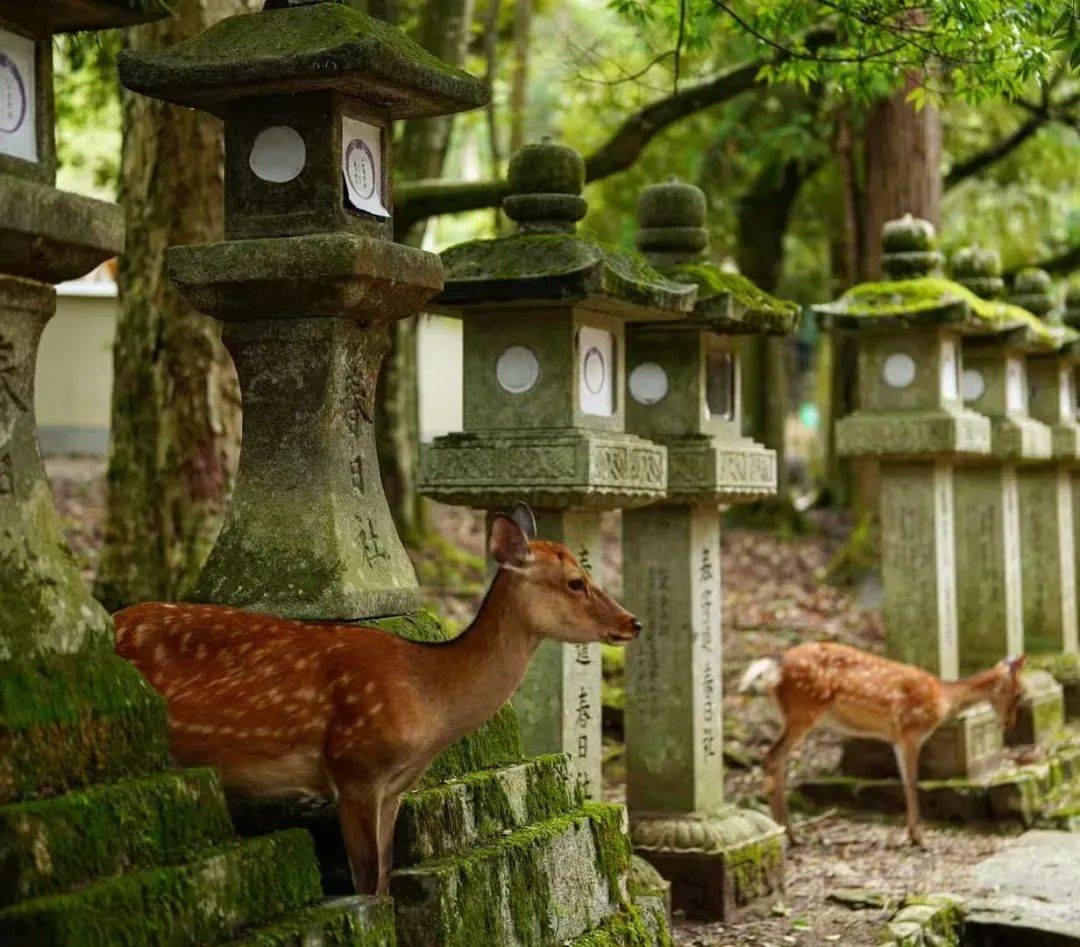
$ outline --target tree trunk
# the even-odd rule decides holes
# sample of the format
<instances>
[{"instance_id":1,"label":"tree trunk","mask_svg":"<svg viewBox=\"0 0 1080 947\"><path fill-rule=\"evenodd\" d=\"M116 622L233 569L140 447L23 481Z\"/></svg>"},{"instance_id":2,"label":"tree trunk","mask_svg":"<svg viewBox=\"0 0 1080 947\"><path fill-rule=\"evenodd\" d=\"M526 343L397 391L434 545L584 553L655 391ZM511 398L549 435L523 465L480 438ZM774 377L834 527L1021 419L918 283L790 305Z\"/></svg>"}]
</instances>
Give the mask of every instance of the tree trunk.
<instances>
[{"instance_id":1,"label":"tree trunk","mask_svg":"<svg viewBox=\"0 0 1080 947\"><path fill-rule=\"evenodd\" d=\"M529 74L529 54L532 20L532 0L516 0L515 6L513 32L513 68L510 95L510 154L516 153L525 143L525 116L528 98L527 94Z\"/></svg>"},{"instance_id":2,"label":"tree trunk","mask_svg":"<svg viewBox=\"0 0 1080 947\"><path fill-rule=\"evenodd\" d=\"M220 342L219 325L187 307L169 283L164 255L168 246L218 241L223 236L222 139L220 122L195 111L167 106L138 95L124 94L121 201L128 230L128 248L119 268L120 311L114 348L114 381L105 537L96 591L110 609L138 601L175 599L194 580L216 536L235 469L240 437L239 394L233 365ZM142 51L167 47L198 33L217 20L247 9L242 0L179 0L172 17L126 33L126 45Z\"/></svg>"},{"instance_id":3,"label":"tree trunk","mask_svg":"<svg viewBox=\"0 0 1080 947\"><path fill-rule=\"evenodd\" d=\"M884 223L908 213L926 219L937 227L940 223L942 143L940 117L937 111L929 106L917 111L905 98L919 80L913 76L903 89L874 107L868 117L865 132L864 150L866 171L863 216L863 257L860 272L862 279L879 279L881 274L881 228Z\"/></svg>"},{"instance_id":4,"label":"tree trunk","mask_svg":"<svg viewBox=\"0 0 1080 947\"><path fill-rule=\"evenodd\" d=\"M391 331L390 349L384 362L378 393L376 426L379 457L385 492L396 524L404 542L409 545L420 545L428 531L424 502L417 489L419 458L419 399L417 369L417 344L418 316L397 322ZM397 179L404 181L437 178L442 174L453 124L453 115L407 121L397 151L395 166ZM473 13L473 0L433 0L424 7L417 40L440 59L454 65L462 65L466 56ZM422 244L426 222L396 235L397 239L414 246Z\"/></svg>"},{"instance_id":5,"label":"tree trunk","mask_svg":"<svg viewBox=\"0 0 1080 947\"><path fill-rule=\"evenodd\" d=\"M783 241L794 204L802 184L813 170L804 167L802 162L793 159L766 167L739 202L737 210L737 260L740 271L765 291L774 292L779 282L783 268ZM746 432L777 453L777 494L782 500L788 496L788 479L785 459L784 438L789 394L787 362L788 347L787 339L755 335L742 340L742 373L743 416Z\"/></svg>"}]
</instances>

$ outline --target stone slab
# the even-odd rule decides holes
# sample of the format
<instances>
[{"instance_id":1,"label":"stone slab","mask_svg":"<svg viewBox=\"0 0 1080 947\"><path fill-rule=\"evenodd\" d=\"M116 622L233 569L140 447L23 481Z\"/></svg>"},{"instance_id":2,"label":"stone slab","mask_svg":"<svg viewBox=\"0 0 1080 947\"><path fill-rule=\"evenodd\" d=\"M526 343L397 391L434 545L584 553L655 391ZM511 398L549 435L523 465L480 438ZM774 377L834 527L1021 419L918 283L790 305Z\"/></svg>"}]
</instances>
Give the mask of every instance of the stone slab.
<instances>
[{"instance_id":1,"label":"stone slab","mask_svg":"<svg viewBox=\"0 0 1080 947\"><path fill-rule=\"evenodd\" d=\"M231 942L232 947L330 947L396 947L396 933L392 901L387 897L352 896L329 899L320 904L302 910L268 925L252 930L241 939Z\"/></svg>"},{"instance_id":2,"label":"stone slab","mask_svg":"<svg viewBox=\"0 0 1080 947\"><path fill-rule=\"evenodd\" d=\"M1080 943L1080 834L1035 829L1010 842L999 852L975 866L970 879L985 892L967 903L963 944L981 947L1046 947Z\"/></svg>"}]
</instances>

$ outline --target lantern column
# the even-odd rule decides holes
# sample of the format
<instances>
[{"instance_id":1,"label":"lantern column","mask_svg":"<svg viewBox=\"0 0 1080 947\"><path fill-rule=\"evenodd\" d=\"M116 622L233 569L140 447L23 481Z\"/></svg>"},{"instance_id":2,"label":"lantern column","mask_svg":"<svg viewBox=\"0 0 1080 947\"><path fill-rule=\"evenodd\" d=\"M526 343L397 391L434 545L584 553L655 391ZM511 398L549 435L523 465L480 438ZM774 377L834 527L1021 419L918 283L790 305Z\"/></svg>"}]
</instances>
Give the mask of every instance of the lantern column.
<instances>
[{"instance_id":1,"label":"lantern column","mask_svg":"<svg viewBox=\"0 0 1080 947\"><path fill-rule=\"evenodd\" d=\"M550 142L526 146L511 160L504 211L519 227L512 237L463 243L442 253L447 285L436 305L464 321L464 433L437 438L422 454L422 490L441 501L489 510L524 499L536 511L540 538L564 541L603 584L599 543L600 512L645 503L662 495L667 474L665 449L624 431L624 328L626 321L675 319L692 307L694 288L669 282L637 258L579 236L574 229L588 208L581 196L585 167L578 153ZM542 643L514 700L528 753L570 753L586 793L598 798L601 789L600 646Z\"/></svg>"},{"instance_id":2,"label":"lantern column","mask_svg":"<svg viewBox=\"0 0 1080 947\"><path fill-rule=\"evenodd\" d=\"M647 634L628 652L626 705L627 797L635 849L672 882L672 903L689 917L724 919L733 909L781 888L783 875L783 832L766 814L724 803L720 504L750 500L776 492L776 454L742 436L738 348L733 344L733 334L791 331L798 308L767 296L742 277L724 272L704 261L706 201L699 188L673 181L644 189L638 204L638 246L666 277L698 287L698 301L693 313L678 322L634 325L628 328L627 428L667 447L668 487L664 500L623 514L623 570L626 605L646 624Z\"/></svg>"}]
</instances>

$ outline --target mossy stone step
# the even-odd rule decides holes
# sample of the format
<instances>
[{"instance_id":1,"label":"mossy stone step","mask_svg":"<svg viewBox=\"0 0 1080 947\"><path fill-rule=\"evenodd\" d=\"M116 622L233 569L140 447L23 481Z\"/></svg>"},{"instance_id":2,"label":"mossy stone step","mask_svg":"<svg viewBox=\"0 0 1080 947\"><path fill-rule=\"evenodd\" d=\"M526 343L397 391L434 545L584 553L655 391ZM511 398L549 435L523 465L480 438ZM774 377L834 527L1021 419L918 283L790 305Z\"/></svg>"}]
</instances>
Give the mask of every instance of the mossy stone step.
<instances>
[{"instance_id":1,"label":"mossy stone step","mask_svg":"<svg viewBox=\"0 0 1080 947\"><path fill-rule=\"evenodd\" d=\"M391 899L365 896L352 896L332 899L289 915L278 921L252 931L242 938L231 943L230 947L396 947L396 938L393 905Z\"/></svg>"},{"instance_id":2,"label":"mossy stone step","mask_svg":"<svg viewBox=\"0 0 1080 947\"><path fill-rule=\"evenodd\" d=\"M0 942L7 947L185 947L216 943L238 936L247 928L260 925L311 904L322 897L311 838L303 831L289 831L270 836L235 842L203 853L195 860L178 866L151 868L101 881L72 893L37 898L0 911Z\"/></svg>"},{"instance_id":3,"label":"mossy stone step","mask_svg":"<svg viewBox=\"0 0 1080 947\"><path fill-rule=\"evenodd\" d=\"M583 802L574 779L569 776L567 757L558 754L533 758L523 763L491 770L484 770L409 794L404 798L395 833L395 861L397 865L412 865L428 859L451 855L498 840L503 835L575 810Z\"/></svg>"},{"instance_id":4,"label":"mossy stone step","mask_svg":"<svg viewBox=\"0 0 1080 947\"><path fill-rule=\"evenodd\" d=\"M567 942L570 947L669 947L673 944L666 915L662 907L654 903L642 904L625 905L622 910L605 921L598 927Z\"/></svg>"},{"instance_id":5,"label":"mossy stone step","mask_svg":"<svg viewBox=\"0 0 1080 947\"><path fill-rule=\"evenodd\" d=\"M233 833L218 775L208 768L168 773L69 793L48 799L0 806L0 906L61 892L78 885L136 868L177 862L193 852L232 837Z\"/></svg>"},{"instance_id":6,"label":"mossy stone step","mask_svg":"<svg viewBox=\"0 0 1080 947\"><path fill-rule=\"evenodd\" d=\"M393 872L391 888L396 910L398 941L404 947L459 947L561 944L600 926L619 911L627 900L627 882L631 853L624 807L591 803L576 810L515 831L493 843L459 854L431 860Z\"/></svg>"}]
</instances>

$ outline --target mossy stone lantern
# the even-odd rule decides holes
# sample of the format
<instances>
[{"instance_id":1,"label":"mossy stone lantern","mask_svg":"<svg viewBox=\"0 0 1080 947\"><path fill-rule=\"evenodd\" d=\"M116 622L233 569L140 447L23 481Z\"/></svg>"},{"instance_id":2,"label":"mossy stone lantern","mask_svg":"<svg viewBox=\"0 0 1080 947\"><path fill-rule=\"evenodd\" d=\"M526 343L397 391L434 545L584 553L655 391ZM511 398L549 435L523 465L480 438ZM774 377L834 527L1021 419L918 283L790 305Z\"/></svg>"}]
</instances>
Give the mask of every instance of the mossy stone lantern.
<instances>
[{"instance_id":1,"label":"mossy stone lantern","mask_svg":"<svg viewBox=\"0 0 1080 947\"><path fill-rule=\"evenodd\" d=\"M837 449L842 456L871 458L879 463L886 653L892 658L921 666L946 679L956 679L960 669L958 630L954 469L957 462L988 456L991 444L991 421L963 405L960 382L963 337L996 328L986 307L973 307L978 298L952 281L933 274L940 264L931 224L908 216L883 226L883 264L889 280L855 286L836 302L815 308L826 325L834 330L855 333L858 339L858 408L836 425ZM979 715L960 718L952 729L944 728L923 750L921 773L932 778L966 775L992 764L1002 742L996 720ZM845 752L845 769L859 776L895 772L891 754L866 741L852 741Z\"/></svg>"},{"instance_id":2,"label":"mossy stone lantern","mask_svg":"<svg viewBox=\"0 0 1080 947\"><path fill-rule=\"evenodd\" d=\"M128 664L113 654L112 622L87 590L64 542L39 452L34 413L34 381L39 337L55 310L55 283L79 277L101 262L124 251L123 215L117 206L56 190L52 58L54 33L128 24L159 16L134 12L130 4L97 0L37 2L0 0L0 762L0 804L157 769L167 760L163 704Z\"/></svg>"},{"instance_id":3,"label":"mossy stone lantern","mask_svg":"<svg viewBox=\"0 0 1080 947\"><path fill-rule=\"evenodd\" d=\"M587 207L582 196L584 163L574 150L547 141L525 147L512 159L503 211L519 225L515 235L464 243L442 253L447 285L436 306L464 319L464 432L437 438L422 454L422 489L430 498L487 510L523 499L536 510L539 536L567 543L596 576L600 571L600 511L637 505L661 497L667 481L665 449L624 431L625 324L629 321L677 319L693 306L694 288L667 281L636 256L593 242L574 232ZM514 700L529 753L570 752L589 793L600 793L600 659L597 645L573 647L544 642Z\"/></svg>"},{"instance_id":4,"label":"mossy stone lantern","mask_svg":"<svg viewBox=\"0 0 1080 947\"><path fill-rule=\"evenodd\" d=\"M236 485L222 530L190 597L299 618L348 620L408 613L420 605L416 577L392 522L380 480L373 430L375 388L392 321L414 314L442 285L441 265L435 255L392 242L391 143L393 119L443 114L480 105L488 97L485 85L441 62L385 23L367 16L347 3L268 0L264 12L229 18L171 49L149 54L121 54L122 82L135 92L213 113L225 121L226 242L169 250L170 272L179 290L196 308L225 322L224 339L238 369L243 397L243 443Z\"/></svg>"},{"instance_id":5,"label":"mossy stone lantern","mask_svg":"<svg viewBox=\"0 0 1080 947\"><path fill-rule=\"evenodd\" d=\"M696 187L673 180L644 189L638 202L638 246L666 277L698 287L694 311L680 321L637 323L627 328L627 429L668 448L668 489L663 500L623 513L623 570L625 603L645 623L646 634L627 651L627 796L634 847L672 883L672 904L690 917L724 919L733 908L780 889L783 875L783 831L764 814L725 804L723 787L722 652L720 505L768 496L776 491L776 454L740 434L738 334L783 333L793 329L799 309L759 291L746 278L722 271L702 258L707 242L705 194ZM750 856L757 862L752 873L739 869Z\"/></svg>"}]
</instances>

